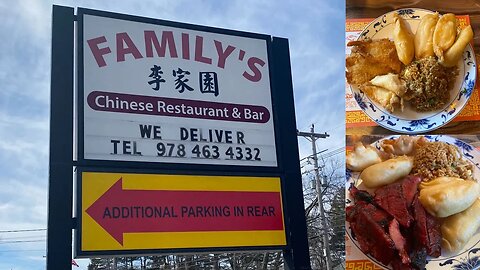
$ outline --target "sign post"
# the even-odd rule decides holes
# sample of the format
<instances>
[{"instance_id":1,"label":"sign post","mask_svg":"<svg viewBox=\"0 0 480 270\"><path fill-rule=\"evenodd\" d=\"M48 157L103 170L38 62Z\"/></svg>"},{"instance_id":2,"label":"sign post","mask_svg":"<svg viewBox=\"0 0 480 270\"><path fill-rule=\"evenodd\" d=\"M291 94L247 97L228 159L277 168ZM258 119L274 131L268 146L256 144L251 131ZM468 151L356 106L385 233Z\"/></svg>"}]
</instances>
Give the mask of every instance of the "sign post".
<instances>
[{"instance_id":1,"label":"sign post","mask_svg":"<svg viewBox=\"0 0 480 270\"><path fill-rule=\"evenodd\" d=\"M52 20L51 89L50 124L49 182L48 209L47 250L47 270L71 268L72 250L72 227L73 181L72 177L73 137L73 70L74 64L73 60L74 54L74 14L72 8L53 6Z\"/></svg>"},{"instance_id":2,"label":"sign post","mask_svg":"<svg viewBox=\"0 0 480 270\"><path fill-rule=\"evenodd\" d=\"M270 36L180 23L87 9L77 8L77 129L76 196L75 257L84 257L151 254L262 250L283 250L286 269L310 269L295 121L288 40ZM53 114L58 108L72 105L73 90L54 101L54 73L52 68L52 134L61 134L61 126L73 126L73 114L54 121ZM53 214L58 206L53 204L53 198L68 200L71 209L72 198L55 193L73 189L71 184L58 183L52 175L52 167L55 163L51 156L50 199L49 209ZM54 42L59 35L56 24L69 25L73 37L73 9L72 16L54 19ZM71 220L62 215L63 230L71 230ZM54 222L59 216L49 215L49 237ZM57 141L51 140L51 152L60 151ZM73 156L66 149L62 157L64 162ZM72 85L74 79L66 76L64 83ZM68 167L71 178L72 163L61 164ZM49 253L55 250L49 239ZM73 44L69 44L68 52L73 53ZM53 7L62 11L68 8ZM53 66L56 55L52 53ZM64 210L63 215L72 215Z\"/></svg>"},{"instance_id":3,"label":"sign post","mask_svg":"<svg viewBox=\"0 0 480 270\"><path fill-rule=\"evenodd\" d=\"M278 90L273 92L274 101L281 106L282 110L276 110L278 117L282 123L279 128L279 133L282 134L279 145L281 145L280 155L283 162L282 165L285 179L284 184L284 190L289 190L286 193L286 205L290 226L290 248L284 249L285 269L311 269L310 262L305 213L304 208L302 179L300 167L294 104L293 89L289 52L288 39L273 37L272 51L275 56L273 64L273 87Z\"/></svg>"}]
</instances>

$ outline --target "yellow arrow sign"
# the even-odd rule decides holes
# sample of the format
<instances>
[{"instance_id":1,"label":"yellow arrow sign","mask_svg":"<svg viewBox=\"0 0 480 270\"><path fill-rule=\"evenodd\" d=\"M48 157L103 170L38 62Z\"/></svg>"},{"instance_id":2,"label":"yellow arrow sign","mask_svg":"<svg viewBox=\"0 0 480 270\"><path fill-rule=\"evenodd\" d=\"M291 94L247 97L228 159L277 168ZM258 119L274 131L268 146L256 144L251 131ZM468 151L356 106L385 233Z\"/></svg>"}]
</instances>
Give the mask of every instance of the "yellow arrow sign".
<instances>
[{"instance_id":1,"label":"yellow arrow sign","mask_svg":"<svg viewBox=\"0 0 480 270\"><path fill-rule=\"evenodd\" d=\"M81 188L82 199L81 212L81 251L131 250L152 249L207 248L278 246L286 246L286 240L281 193L280 179L272 177L193 176L189 175L169 175L83 172Z\"/></svg>"}]
</instances>

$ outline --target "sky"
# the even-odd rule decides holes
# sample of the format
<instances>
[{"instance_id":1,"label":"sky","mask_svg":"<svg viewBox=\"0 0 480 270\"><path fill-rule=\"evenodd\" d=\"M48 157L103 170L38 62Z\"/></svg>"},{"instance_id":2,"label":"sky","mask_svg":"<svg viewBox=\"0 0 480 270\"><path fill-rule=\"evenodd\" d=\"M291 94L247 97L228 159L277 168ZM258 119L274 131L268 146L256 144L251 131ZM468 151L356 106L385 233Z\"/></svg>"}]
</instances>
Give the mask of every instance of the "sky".
<instances>
[{"instance_id":1,"label":"sky","mask_svg":"<svg viewBox=\"0 0 480 270\"><path fill-rule=\"evenodd\" d=\"M315 131L321 133L326 132L330 134L330 138L317 140L317 150L336 151L344 146L344 48L345 2L336 0L274 1L253 0L207 1L162 0L150 1L55 1L29 0L7 1L0 1L0 216L0 269L45 269L45 256L47 218L49 135L51 22L52 4L96 9L175 21L272 35L289 39L296 112L297 128L302 131L309 131L311 123L315 125ZM305 138L299 138L300 158L311 154L311 145ZM89 260L77 260L80 266L73 269L86 269ZM30 229L39 230L30 232L5 232Z\"/></svg>"}]
</instances>

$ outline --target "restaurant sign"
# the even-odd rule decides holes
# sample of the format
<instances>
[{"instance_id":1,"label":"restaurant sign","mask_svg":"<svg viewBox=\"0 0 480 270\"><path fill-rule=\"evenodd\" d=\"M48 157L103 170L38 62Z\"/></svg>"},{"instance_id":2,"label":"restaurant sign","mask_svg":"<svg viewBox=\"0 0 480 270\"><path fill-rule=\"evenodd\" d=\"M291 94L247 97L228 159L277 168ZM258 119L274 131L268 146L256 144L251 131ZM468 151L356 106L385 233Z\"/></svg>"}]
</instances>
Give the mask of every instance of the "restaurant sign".
<instances>
[{"instance_id":1,"label":"restaurant sign","mask_svg":"<svg viewBox=\"0 0 480 270\"><path fill-rule=\"evenodd\" d=\"M129 161L138 162L257 166L277 167L277 162L268 53L267 46L270 36L246 33L242 36L204 30L200 27L193 28L171 23L158 24L90 14L84 14L80 18L79 30L80 70L79 82L80 100L80 156L87 160Z\"/></svg>"},{"instance_id":2,"label":"restaurant sign","mask_svg":"<svg viewBox=\"0 0 480 270\"><path fill-rule=\"evenodd\" d=\"M211 252L283 250L286 269L308 269L309 257L295 122L288 40L267 35L229 30L81 8L73 16L73 10L59 7L54 26L71 25L76 21L76 48L73 47L74 31L67 27L52 32L53 47L58 48L68 45L72 58L53 49L52 82L52 107L58 120L52 122L52 130L56 136L51 145L51 155L60 166L73 156L78 158L71 163L76 172L75 188L64 185L73 170L69 167L61 171L51 169L50 212L50 229L55 227L54 221L63 222L59 232L75 228L75 257L84 257ZM48 250L53 250L60 244L71 244L71 235L62 234L58 239L51 233ZM75 190L75 206L64 208L62 214L56 211L60 202L74 200L65 190ZM51 251L49 270L65 268ZM72 73L74 49L76 53L76 83L67 76ZM74 143L61 128L70 127L76 129ZM75 90L67 88L76 85L76 107L72 107ZM71 109L77 117L65 115ZM65 151L74 148L76 153Z\"/></svg>"}]
</instances>

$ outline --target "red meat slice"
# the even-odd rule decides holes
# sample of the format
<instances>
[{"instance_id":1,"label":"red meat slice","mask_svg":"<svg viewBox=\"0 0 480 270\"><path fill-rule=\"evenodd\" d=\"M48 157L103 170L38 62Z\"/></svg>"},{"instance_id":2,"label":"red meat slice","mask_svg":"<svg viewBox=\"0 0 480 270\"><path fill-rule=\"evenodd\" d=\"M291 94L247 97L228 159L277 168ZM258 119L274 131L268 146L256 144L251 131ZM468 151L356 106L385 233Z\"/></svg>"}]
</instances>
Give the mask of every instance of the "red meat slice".
<instances>
[{"instance_id":1,"label":"red meat slice","mask_svg":"<svg viewBox=\"0 0 480 270\"><path fill-rule=\"evenodd\" d=\"M385 229L388 225L390 218L386 212L374 206L374 205L363 202L359 202L352 207L347 208L347 216L350 216L350 225L353 233L363 252L371 255L381 262L387 265L391 262L395 254L395 244L388 234L387 234Z\"/></svg>"},{"instance_id":2,"label":"red meat slice","mask_svg":"<svg viewBox=\"0 0 480 270\"><path fill-rule=\"evenodd\" d=\"M376 190L374 200L376 204L377 204L396 219L404 227L409 227L413 219L408 210L406 200L402 190L403 180L395 183L382 187Z\"/></svg>"},{"instance_id":3,"label":"red meat slice","mask_svg":"<svg viewBox=\"0 0 480 270\"><path fill-rule=\"evenodd\" d=\"M407 205L409 208L412 204L416 194L417 194L418 186L419 184L422 180L422 178L418 176L409 175L404 178L404 179L402 183L402 192L404 195Z\"/></svg>"},{"instance_id":4,"label":"red meat slice","mask_svg":"<svg viewBox=\"0 0 480 270\"><path fill-rule=\"evenodd\" d=\"M428 245L428 241L427 222L426 212L422 205L420 203L418 199L418 196L416 196L413 202L413 214L415 222L415 224L413 230L413 237L415 240L415 247L425 247Z\"/></svg>"},{"instance_id":5,"label":"red meat slice","mask_svg":"<svg viewBox=\"0 0 480 270\"><path fill-rule=\"evenodd\" d=\"M402 234L401 235L399 224L397 220L393 219L390 223L389 228L389 234L395 245L395 248L398 250L401 261L403 264L408 265L410 264L410 259L406 250L406 241Z\"/></svg>"},{"instance_id":6,"label":"red meat slice","mask_svg":"<svg viewBox=\"0 0 480 270\"><path fill-rule=\"evenodd\" d=\"M355 187L353 183L352 183L349 189L349 191L351 195L354 199L354 202L364 201L369 203L373 203L373 196L366 191L362 190L360 190L356 187Z\"/></svg>"},{"instance_id":7,"label":"red meat slice","mask_svg":"<svg viewBox=\"0 0 480 270\"><path fill-rule=\"evenodd\" d=\"M414 237L416 241L416 248L418 249L425 246L427 254L433 257L439 257L441 253L441 237L440 224L434 217L427 213L419 201L417 196L416 196L413 203L413 210L415 222L414 231Z\"/></svg>"},{"instance_id":8,"label":"red meat slice","mask_svg":"<svg viewBox=\"0 0 480 270\"><path fill-rule=\"evenodd\" d=\"M427 253L427 254L433 257L439 257L441 254L441 238L442 240L441 234L440 223L432 216L428 213L426 213L427 218L426 222L427 226L428 238L429 242L427 246L426 245Z\"/></svg>"}]
</instances>

